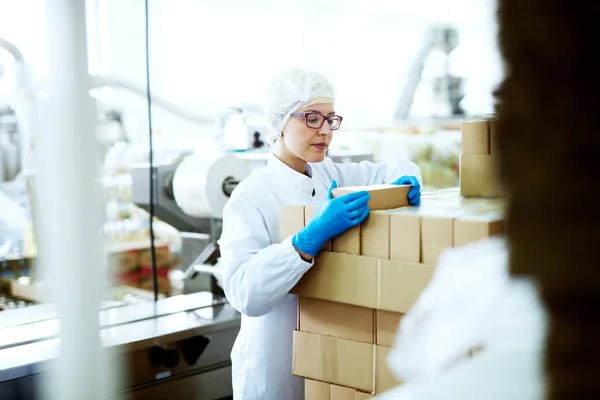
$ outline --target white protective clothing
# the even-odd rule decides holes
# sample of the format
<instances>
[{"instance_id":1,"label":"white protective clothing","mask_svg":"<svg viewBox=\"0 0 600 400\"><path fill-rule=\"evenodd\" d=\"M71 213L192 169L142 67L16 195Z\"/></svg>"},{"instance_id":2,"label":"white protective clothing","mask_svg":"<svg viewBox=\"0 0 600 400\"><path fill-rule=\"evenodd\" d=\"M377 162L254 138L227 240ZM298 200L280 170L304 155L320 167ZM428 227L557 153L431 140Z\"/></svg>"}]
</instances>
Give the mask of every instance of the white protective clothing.
<instances>
[{"instance_id":1,"label":"white protective clothing","mask_svg":"<svg viewBox=\"0 0 600 400\"><path fill-rule=\"evenodd\" d=\"M266 140L271 145L275 142L276 138L281 134L292 113L309 104L326 103L332 103L334 100L334 90L332 84L321 74L312 70L300 69L292 69L283 72L272 81L268 92L265 107L265 112L267 135Z\"/></svg>"},{"instance_id":2,"label":"white protective clothing","mask_svg":"<svg viewBox=\"0 0 600 400\"><path fill-rule=\"evenodd\" d=\"M546 334L546 315L533 281L523 278L511 278L508 272L508 252L503 239L493 239L446 251L442 256L431 282L401 322L394 346L388 358L390 369L404 384L378 397L383 400L490 399L535 400L544 398L543 351ZM481 347L470 359L465 357L469 349Z\"/></svg>"},{"instance_id":3,"label":"white protective clothing","mask_svg":"<svg viewBox=\"0 0 600 400\"><path fill-rule=\"evenodd\" d=\"M303 260L292 245L291 236L279 243L279 206L318 204L323 200L332 180L336 180L339 186L364 185L390 183L399 177L405 175L417 176L421 182L419 169L413 162L396 159L383 163L372 163L368 162L337 164L327 158L321 163L307 165L307 175L298 173L272 155L265 168L254 172L235 189L224 210L222 235L220 240L221 258L224 269L224 290L231 305L242 313L241 328L232 352L234 399L239 400L300 400L304 399L303 379L292 376L293 331L297 325L297 296L288 293L313 264Z\"/></svg>"}]
</instances>

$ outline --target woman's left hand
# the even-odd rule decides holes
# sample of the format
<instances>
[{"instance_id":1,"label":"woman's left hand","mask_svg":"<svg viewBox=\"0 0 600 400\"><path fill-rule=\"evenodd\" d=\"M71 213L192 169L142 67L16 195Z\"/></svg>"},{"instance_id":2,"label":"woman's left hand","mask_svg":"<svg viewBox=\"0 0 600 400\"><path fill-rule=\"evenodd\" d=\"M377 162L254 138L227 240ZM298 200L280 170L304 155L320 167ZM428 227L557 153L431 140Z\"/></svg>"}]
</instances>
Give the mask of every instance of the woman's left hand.
<instances>
[{"instance_id":1,"label":"woman's left hand","mask_svg":"<svg viewBox=\"0 0 600 400\"><path fill-rule=\"evenodd\" d=\"M414 176L403 176L391 183L397 185L411 185L413 186L409 192L408 197L409 203L413 206L418 207L420 204L421 188L418 179Z\"/></svg>"}]
</instances>

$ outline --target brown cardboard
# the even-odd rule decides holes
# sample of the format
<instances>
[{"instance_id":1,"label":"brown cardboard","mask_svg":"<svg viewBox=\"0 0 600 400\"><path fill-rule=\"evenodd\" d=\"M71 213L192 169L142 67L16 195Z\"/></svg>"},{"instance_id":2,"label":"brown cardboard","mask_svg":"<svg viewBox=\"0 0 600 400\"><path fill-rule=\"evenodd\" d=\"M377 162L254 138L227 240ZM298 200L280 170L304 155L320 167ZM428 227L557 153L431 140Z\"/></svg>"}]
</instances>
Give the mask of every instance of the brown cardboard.
<instances>
[{"instance_id":1,"label":"brown cardboard","mask_svg":"<svg viewBox=\"0 0 600 400\"><path fill-rule=\"evenodd\" d=\"M429 282L433 274L435 267L432 265L411 263L392 260L378 260L378 277L377 304L375 308L400 313L407 313Z\"/></svg>"},{"instance_id":2,"label":"brown cardboard","mask_svg":"<svg viewBox=\"0 0 600 400\"><path fill-rule=\"evenodd\" d=\"M359 255L361 248L361 226L356 226L349 229L345 232L338 236L332 239L332 248L333 252L346 254Z\"/></svg>"},{"instance_id":3,"label":"brown cardboard","mask_svg":"<svg viewBox=\"0 0 600 400\"><path fill-rule=\"evenodd\" d=\"M374 393L380 394L399 385L400 383L393 375L389 369L387 361L388 355L392 348L381 346L376 346L376 356L377 360L376 365L376 392Z\"/></svg>"},{"instance_id":4,"label":"brown cardboard","mask_svg":"<svg viewBox=\"0 0 600 400\"><path fill-rule=\"evenodd\" d=\"M446 217L442 216L423 215L421 221L421 237L422 245L421 258L423 263L428 264L436 264L440 255L444 250L453 246L453 223L454 217L450 216Z\"/></svg>"},{"instance_id":5,"label":"brown cardboard","mask_svg":"<svg viewBox=\"0 0 600 400\"><path fill-rule=\"evenodd\" d=\"M365 400L373 398L374 396L370 394L357 391L355 395L355 400Z\"/></svg>"},{"instance_id":6,"label":"brown cardboard","mask_svg":"<svg viewBox=\"0 0 600 400\"><path fill-rule=\"evenodd\" d=\"M330 385L330 400L354 400L357 392L355 389L334 385Z\"/></svg>"},{"instance_id":7,"label":"brown cardboard","mask_svg":"<svg viewBox=\"0 0 600 400\"><path fill-rule=\"evenodd\" d=\"M360 233L361 235L361 249L360 254L365 256L383 259L390 259L390 213L379 211L371 211L369 215L362 225Z\"/></svg>"},{"instance_id":8,"label":"brown cardboard","mask_svg":"<svg viewBox=\"0 0 600 400\"><path fill-rule=\"evenodd\" d=\"M304 297L299 297L299 322L298 327L300 331L304 332L336 337L361 342L374 343L375 339L375 310L368 308L322 300Z\"/></svg>"},{"instance_id":9,"label":"brown cardboard","mask_svg":"<svg viewBox=\"0 0 600 400\"><path fill-rule=\"evenodd\" d=\"M376 344L391 347L394 345L395 336L402 318L403 314L381 310L376 310Z\"/></svg>"},{"instance_id":10,"label":"brown cardboard","mask_svg":"<svg viewBox=\"0 0 600 400\"><path fill-rule=\"evenodd\" d=\"M304 206L300 205L288 205L280 207L280 241L284 241L287 237L292 236L304 228Z\"/></svg>"},{"instance_id":11,"label":"brown cardboard","mask_svg":"<svg viewBox=\"0 0 600 400\"><path fill-rule=\"evenodd\" d=\"M417 263L421 261L421 217L416 213L412 207L408 207L399 212L390 213L390 259Z\"/></svg>"},{"instance_id":12,"label":"brown cardboard","mask_svg":"<svg viewBox=\"0 0 600 400\"><path fill-rule=\"evenodd\" d=\"M461 154L466 155L486 155L490 154L490 144L489 123L486 121L470 121L461 123Z\"/></svg>"},{"instance_id":13,"label":"brown cardboard","mask_svg":"<svg viewBox=\"0 0 600 400\"><path fill-rule=\"evenodd\" d=\"M293 367L292 371L294 375L356 389L371 393L375 390L375 345L371 344L356 342L338 338L322 336L298 331L294 331Z\"/></svg>"},{"instance_id":14,"label":"brown cardboard","mask_svg":"<svg viewBox=\"0 0 600 400\"><path fill-rule=\"evenodd\" d=\"M489 120L490 128L490 154L493 155L497 155L499 152L497 138L498 127L499 121L497 120L491 120L490 122Z\"/></svg>"},{"instance_id":15,"label":"brown cardboard","mask_svg":"<svg viewBox=\"0 0 600 400\"><path fill-rule=\"evenodd\" d=\"M389 184L385 185L352 186L336 188L331 191L334 198L358 191L368 191L371 196L368 205L371 211L376 210L387 210L407 206L409 206L408 195L409 192L412 187L411 185L394 185Z\"/></svg>"},{"instance_id":16,"label":"brown cardboard","mask_svg":"<svg viewBox=\"0 0 600 400\"><path fill-rule=\"evenodd\" d=\"M493 155L460 155L460 193L462 196L485 197L502 197L502 191L500 183L496 173L497 156Z\"/></svg>"},{"instance_id":17,"label":"brown cardboard","mask_svg":"<svg viewBox=\"0 0 600 400\"><path fill-rule=\"evenodd\" d=\"M493 213L487 214L457 218L454 222L454 246L457 247L502 234L503 232L503 216L498 213Z\"/></svg>"},{"instance_id":18,"label":"brown cardboard","mask_svg":"<svg viewBox=\"0 0 600 400\"><path fill-rule=\"evenodd\" d=\"M368 257L333 253L329 252L322 252L316 257L314 266L308 270L291 292L297 295L371 308L375 308L377 300L377 259Z\"/></svg>"},{"instance_id":19,"label":"brown cardboard","mask_svg":"<svg viewBox=\"0 0 600 400\"><path fill-rule=\"evenodd\" d=\"M305 379L305 400L330 400L330 386L328 383Z\"/></svg>"},{"instance_id":20,"label":"brown cardboard","mask_svg":"<svg viewBox=\"0 0 600 400\"><path fill-rule=\"evenodd\" d=\"M305 206L304 215L305 219L304 224L304 226L308 225L311 222L315 215L318 208L318 206L316 205L308 205L310 206ZM325 244L321 250L322 251L332 251L332 240L328 240Z\"/></svg>"}]
</instances>

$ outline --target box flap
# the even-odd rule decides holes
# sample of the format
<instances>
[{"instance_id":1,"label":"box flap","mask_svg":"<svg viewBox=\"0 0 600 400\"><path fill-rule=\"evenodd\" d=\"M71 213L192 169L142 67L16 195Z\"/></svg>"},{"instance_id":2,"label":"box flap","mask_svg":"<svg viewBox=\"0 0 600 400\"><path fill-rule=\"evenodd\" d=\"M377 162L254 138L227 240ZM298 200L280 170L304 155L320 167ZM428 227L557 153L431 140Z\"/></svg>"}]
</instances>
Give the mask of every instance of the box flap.
<instances>
[{"instance_id":1,"label":"box flap","mask_svg":"<svg viewBox=\"0 0 600 400\"><path fill-rule=\"evenodd\" d=\"M326 336L330 336L367 343L374 343L375 339L375 311L369 308L305 297L299 297L299 330L303 332L318 334Z\"/></svg>"},{"instance_id":2,"label":"box flap","mask_svg":"<svg viewBox=\"0 0 600 400\"><path fill-rule=\"evenodd\" d=\"M375 308L377 301L377 259L368 257L333 253L329 252L322 252L317 257L313 266L290 292L297 295L371 308Z\"/></svg>"}]
</instances>

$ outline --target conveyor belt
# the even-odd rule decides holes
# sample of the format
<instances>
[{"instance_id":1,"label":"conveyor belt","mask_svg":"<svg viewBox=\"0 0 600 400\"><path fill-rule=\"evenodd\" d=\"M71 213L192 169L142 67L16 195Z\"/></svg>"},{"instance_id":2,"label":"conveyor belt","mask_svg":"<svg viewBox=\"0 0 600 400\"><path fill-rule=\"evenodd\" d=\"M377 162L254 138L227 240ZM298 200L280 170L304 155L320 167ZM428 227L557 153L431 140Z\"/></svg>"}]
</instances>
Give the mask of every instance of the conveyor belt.
<instances>
[{"instance_id":1,"label":"conveyor belt","mask_svg":"<svg viewBox=\"0 0 600 400\"><path fill-rule=\"evenodd\" d=\"M149 301L136 304L117 307L109 307L100 311L99 316L101 329L147 320L152 320L163 316L210 307L216 305L225 303L225 299L213 296L210 292L200 292L192 294L172 297L161 300L156 303ZM59 322L56 318L56 309L51 304L34 306L23 309L4 311L0 317L0 350L16 346L32 343L57 337L59 333Z\"/></svg>"}]
</instances>

